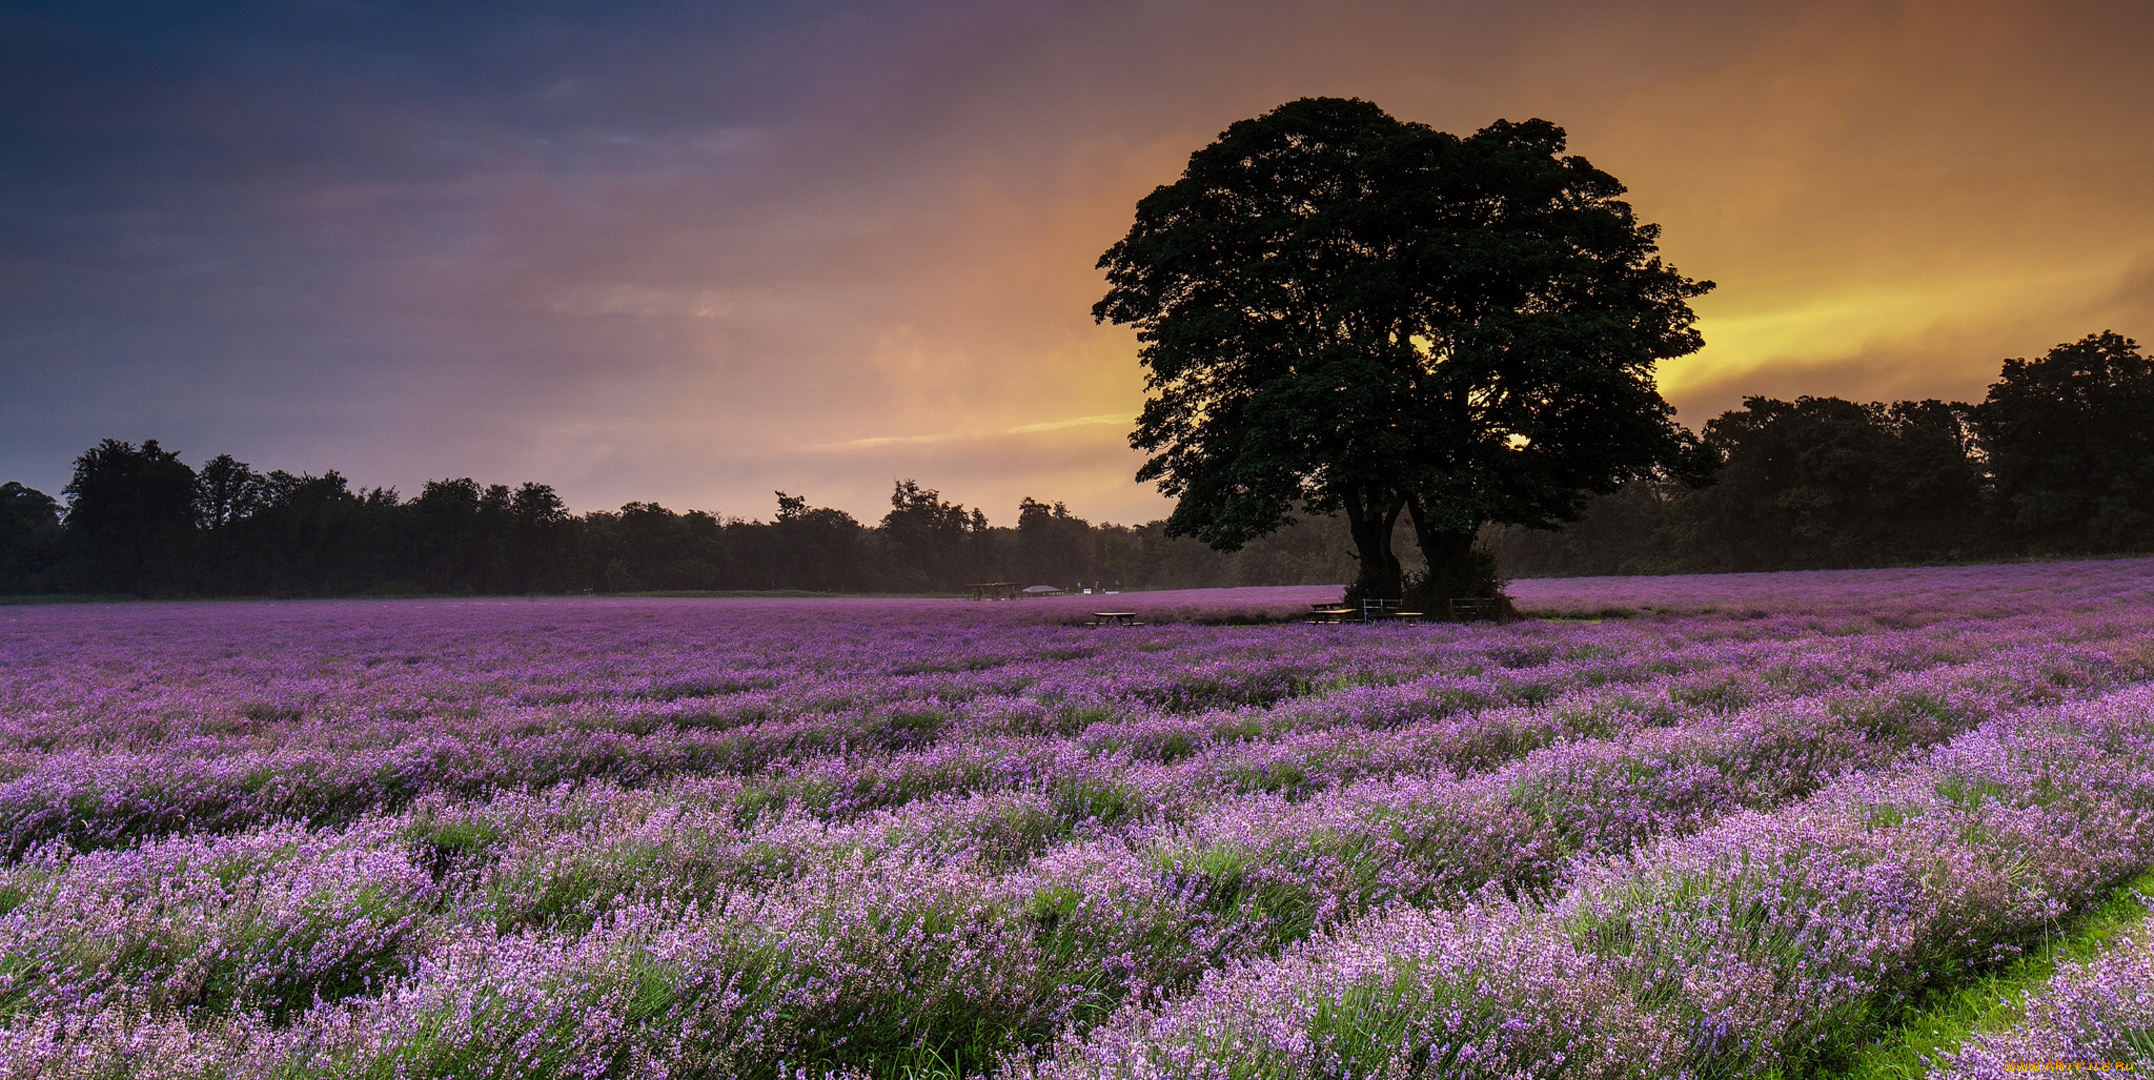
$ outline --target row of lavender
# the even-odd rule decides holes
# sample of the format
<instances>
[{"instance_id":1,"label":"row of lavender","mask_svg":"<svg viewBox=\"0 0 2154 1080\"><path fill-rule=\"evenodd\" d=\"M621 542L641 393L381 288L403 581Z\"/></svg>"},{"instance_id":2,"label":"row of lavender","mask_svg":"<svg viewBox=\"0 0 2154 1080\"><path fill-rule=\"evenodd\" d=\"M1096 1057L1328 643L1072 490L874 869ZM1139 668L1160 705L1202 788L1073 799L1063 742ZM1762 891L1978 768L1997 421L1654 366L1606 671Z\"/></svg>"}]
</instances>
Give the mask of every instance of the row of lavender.
<instances>
[{"instance_id":1,"label":"row of lavender","mask_svg":"<svg viewBox=\"0 0 2154 1080\"><path fill-rule=\"evenodd\" d=\"M1746 642L1692 629L1691 638L1627 630L1563 644L1497 636L1469 650L1394 634L1361 638L1355 645L1376 656L1345 689L1268 708L1165 715L1136 704L1086 710L1091 720L1069 736L1036 730L1067 720L1066 687L974 698L933 714L901 705L860 726L858 709L718 730L655 723L631 705L586 726L521 735L487 719L434 719L435 735L372 753L286 730L291 745L266 751L198 746L154 752L87 745L51 751L0 788L0 821L14 853L56 835L78 846L107 846L166 831L226 831L280 818L323 822L393 807L421 793L543 787L563 779L600 776L636 782L681 772L745 775L736 802L742 812L797 803L841 816L928 795L1017 788L1052 793L1070 819L1157 815L1180 819L1215 795L1257 789L1302 796L1354 778L1436 767L1475 769L1555 740L1636 730L1741 705L1899 680L1897 692L1870 695L1871 725L1932 725L1953 707L1921 671L1972 657L1997 657L1964 673L2019 693L2138 677L2148 616L2131 607L2102 616L2042 617L1832 637L1805 632ZM816 755L833 725L902 731L914 749L844 742ZM1475 673L1398 679L1416 647ZM47 715L45 727L65 731L67 717ZM1489 666L1492 653L1518 666Z\"/></svg>"},{"instance_id":2,"label":"row of lavender","mask_svg":"<svg viewBox=\"0 0 2154 1080\"><path fill-rule=\"evenodd\" d=\"M2142 927L2099 957L2065 967L2027 1002L2019 1021L2003 1031L1977 1033L1967 1045L1943 1056L1942 1067L1969 1080L1998 1080L2042 1066L2042 1071L2078 1071L2067 1062L2093 1067L2085 1071L2133 1071L2154 1060L2154 927Z\"/></svg>"},{"instance_id":3,"label":"row of lavender","mask_svg":"<svg viewBox=\"0 0 2154 1080\"><path fill-rule=\"evenodd\" d=\"M849 1043L898 1046L948 1025L1055 1009L1096 969L1155 978L1177 966L1214 972L1190 994L1130 1005L1041 1068L1053 1076L1381 1075L1380 1066L1434 1054L1473 1075L1631 1075L1797 1064L1840 1049L1878 1011L2015 947L2046 922L2145 864L2154 832L2154 698L2134 689L2085 705L1992 721L1894 776L1854 775L1777 814L1736 811L1705 831L1614 859L1573 858L1570 888L1518 901L1489 893L1397 909L1327 931L1275 961L1247 944L1210 957L1187 954L1228 941L1211 896L1136 854L1141 838L1052 850L1005 875L984 875L953 825L993 831L1012 808L987 798L831 829L768 827L732 834L682 800L595 790L561 804L512 798L463 820L529 832L492 870L440 879L410 857L412 831L444 825L439 815L383 820L333 834L284 828L25 864L1 887L19 894L5 963L16 1067L198 1064L224 1072L550 1075L576 1061L619 1072L647 1063L723 1075L770 1075L777 1062L846 1060ZM610 887L613 903L544 907L565 889L582 902ZM350 990L363 997L341 1008L317 1004ZM1580 792L1619 812L1622 797Z\"/></svg>"},{"instance_id":4,"label":"row of lavender","mask_svg":"<svg viewBox=\"0 0 2154 1080\"><path fill-rule=\"evenodd\" d=\"M750 765L638 792L606 781L558 794L449 798L450 784L378 801L341 828L262 827L245 813L134 830L50 830L100 847L206 822L241 831L87 855L31 836L0 888L15 947L0 956L0 1011L12 1040L2 1061L50 1072L208 1069L553 1074L574 1063L730 1075L792 1064L881 1063L904 1050L1040 1045L1053 1033L1184 1006L1192 982L1378 924L1364 917L1406 902L1423 911L1548 903L1636 844L1787 804L1856 769L1881 770L2002 710L2101 691L2145 675L2144 567L2121 564L2080 592L2015 584L1975 598L1984 620L1940 604L1890 630L1845 601L1775 619L1751 611L1626 627L1525 627L1473 639L1286 628L1113 635L1034 626L1031 640L1072 660L1162 668L1210 650L1209 685L1263 685L1221 655L1308 672L1307 654L1329 651L1343 669L1267 706L1191 711L1137 695L1093 694L1075 726L1056 707L1082 679L958 697L908 746L877 745ZM985 663L943 655L968 672L1010 666L1007 624ZM76 797L67 820L112 818L109 806ZM519 997L489 989L511 977L531 984ZM304 744L305 716L275 722Z\"/></svg>"},{"instance_id":5,"label":"row of lavender","mask_svg":"<svg viewBox=\"0 0 2154 1080\"><path fill-rule=\"evenodd\" d=\"M283 817L330 823L436 791L467 794L598 777L642 784L678 772L790 777L754 798L812 798L857 810L952 786L995 787L1052 761L1077 733L1087 755L1121 739L1133 758L1168 758L1218 740L1524 704L1606 685L1642 686L1644 697L1720 706L1803 693L2060 636L2100 642L2137 635L2136 612L2114 602L2128 575L2070 591L2040 588L2023 570L1986 589L1968 589L1961 608L1895 597L1899 630L1880 631L1873 614L1842 605L1753 620L1754 609L1669 625L1519 628L1498 634L1453 630L1313 635L1303 626L1228 633L1196 626L1117 636L1040 624L1058 609L1046 604L966 614L916 604L864 607L836 633L828 604L792 608L776 620L738 605L651 607L510 603L452 606L178 607L149 618L107 609L64 620L0 620L10 662L0 676L0 829L10 854L55 835L86 846L181 830L229 830ZM970 751L930 763L907 748L965 746ZM1317 709L1264 708L1322 697ZM1254 782L1293 786L1289 775Z\"/></svg>"},{"instance_id":6,"label":"row of lavender","mask_svg":"<svg viewBox=\"0 0 2154 1080\"><path fill-rule=\"evenodd\" d=\"M2035 940L2046 926L2154 862L2154 693L2134 688L2090 704L1997 720L1893 774L1853 776L1780 813L1741 813L1695 836L1665 839L1582 870L1570 890L1548 902L1487 898L1452 913L1402 909L1314 941L1288 955L1216 973L1193 993L1158 1007L1135 1007L1068 1045L1036 1075L1055 1077L1373 1076L1435 1068L1447 1074L1524 1076L1807 1074L1845 1059L1896 1007Z\"/></svg>"}]
</instances>

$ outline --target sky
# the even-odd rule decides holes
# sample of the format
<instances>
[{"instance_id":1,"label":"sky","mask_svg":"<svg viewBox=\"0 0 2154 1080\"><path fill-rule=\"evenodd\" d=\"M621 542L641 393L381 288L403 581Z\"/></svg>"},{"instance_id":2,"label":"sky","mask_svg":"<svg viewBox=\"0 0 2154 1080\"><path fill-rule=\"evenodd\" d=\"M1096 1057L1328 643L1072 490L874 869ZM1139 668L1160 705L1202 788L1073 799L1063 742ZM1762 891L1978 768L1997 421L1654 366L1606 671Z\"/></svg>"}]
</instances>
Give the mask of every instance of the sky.
<instances>
[{"instance_id":1,"label":"sky","mask_svg":"<svg viewBox=\"0 0 2154 1080\"><path fill-rule=\"evenodd\" d=\"M194 465L225 451L266 470L326 471L412 494L429 478L550 482L578 512L639 500L767 520L778 489L876 520L896 479L912 478L1007 525L1028 495L1097 521L1140 522L1165 515L1126 439L1145 394L1131 331L1092 323L1100 253L1128 230L1135 203L1228 125L1300 96L1366 97L1401 118L1464 134L1498 119L1546 118L1567 128L1572 150L1621 179L1675 267L1719 286L1695 304L1706 348L1660 367L1661 390L1693 428L1752 394L1979 400L2003 361L2106 329L2154 340L2154 6L2140 2L1304 2L1176 0L733 3L12 3L0 0L0 474L58 495L73 457L102 438L156 439Z\"/></svg>"}]
</instances>

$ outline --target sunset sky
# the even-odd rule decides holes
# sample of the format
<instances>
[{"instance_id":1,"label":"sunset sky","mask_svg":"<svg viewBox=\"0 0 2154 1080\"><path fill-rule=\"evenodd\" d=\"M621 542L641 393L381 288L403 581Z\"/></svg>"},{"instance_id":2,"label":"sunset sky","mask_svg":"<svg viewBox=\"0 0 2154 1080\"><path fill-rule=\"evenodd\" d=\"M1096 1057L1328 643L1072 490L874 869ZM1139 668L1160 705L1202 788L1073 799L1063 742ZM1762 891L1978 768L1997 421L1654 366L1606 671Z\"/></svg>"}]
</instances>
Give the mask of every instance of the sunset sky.
<instances>
[{"instance_id":1,"label":"sunset sky","mask_svg":"<svg viewBox=\"0 0 2154 1080\"><path fill-rule=\"evenodd\" d=\"M1568 128L1572 149L1623 180L1677 268L1720 285L1697 304L1707 349L1661 369L1661 388L1695 427L1748 394L1979 399L2001 361L2105 329L2154 340L2154 3L1570 3L1122 2L407 4L321 0L278 4L0 4L0 475L58 494L72 458L101 437L156 438L194 464L225 451L267 470L326 471L412 493L429 477L551 482L579 512L640 500L767 519L778 488L875 519L896 477L912 477L1009 525L1021 496L1062 501L1091 520L1138 522L1165 514L1125 439L1144 394L1131 332L1092 324L1100 253L1128 228L1134 203L1228 125L1301 95L1363 96L1402 118L1465 134L1498 118L1544 117Z\"/></svg>"}]
</instances>

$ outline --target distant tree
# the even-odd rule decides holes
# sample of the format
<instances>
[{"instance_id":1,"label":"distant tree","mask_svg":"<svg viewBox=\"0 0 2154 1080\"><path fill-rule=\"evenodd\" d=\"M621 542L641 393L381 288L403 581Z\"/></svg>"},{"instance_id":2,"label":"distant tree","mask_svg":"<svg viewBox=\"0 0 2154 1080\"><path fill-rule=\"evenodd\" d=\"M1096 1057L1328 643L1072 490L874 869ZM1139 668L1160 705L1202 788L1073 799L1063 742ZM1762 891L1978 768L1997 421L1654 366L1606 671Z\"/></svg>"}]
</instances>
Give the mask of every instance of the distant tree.
<instances>
[{"instance_id":1,"label":"distant tree","mask_svg":"<svg viewBox=\"0 0 2154 1080\"><path fill-rule=\"evenodd\" d=\"M54 587L49 576L60 555L63 534L58 501L41 491L11 481L0 485L0 595L52 591Z\"/></svg>"},{"instance_id":2,"label":"distant tree","mask_svg":"<svg viewBox=\"0 0 2154 1080\"><path fill-rule=\"evenodd\" d=\"M846 512L826 507L809 508L806 496L793 496L777 491L777 521L767 528L772 546L765 559L768 569L750 586L825 591L870 590L880 585L867 548L868 529Z\"/></svg>"},{"instance_id":3,"label":"distant tree","mask_svg":"<svg viewBox=\"0 0 2154 1080\"><path fill-rule=\"evenodd\" d=\"M1656 257L1657 227L1637 221L1618 181L1565 151L1565 133L1545 121L1499 122L1465 139L1396 120L1365 100L1303 99L1232 127L1192 157L1181 179L1141 200L1131 232L1100 259L1110 284L1094 318L1136 327L1150 391L1131 444L1153 454L1137 475L1178 500L1166 530L1231 551L1307 512L1343 511L1359 556L1358 594L1399 597L1405 583L1390 538L1400 514L1409 514L1438 594L1489 576L1472 543L1486 521L1548 526L1577 518L1587 497L1651 475L1703 480L1717 460L1678 425L1652 382L1656 362L1700 348L1687 301L1712 287L1683 277Z\"/></svg>"},{"instance_id":4,"label":"distant tree","mask_svg":"<svg viewBox=\"0 0 2154 1080\"><path fill-rule=\"evenodd\" d=\"M1656 574L1720 568L1701 559L1696 541L1695 504L1701 494L1681 484L1649 480L1632 482L1614 493L1593 498L1581 519L1556 530L1501 525L1490 529L1490 550L1506 577ZM1729 494L1725 473L1708 491L1716 496Z\"/></svg>"},{"instance_id":5,"label":"distant tree","mask_svg":"<svg viewBox=\"0 0 2154 1080\"><path fill-rule=\"evenodd\" d=\"M1100 553L1099 579L1110 587L1138 589L1227 587L1269 585L1335 585L1353 580L1357 570L1354 545L1343 518L1337 515L1303 515L1291 524L1257 538L1233 552L1221 552L1193 538L1168 536L1162 520L1131 527L1103 525L1092 530Z\"/></svg>"},{"instance_id":6,"label":"distant tree","mask_svg":"<svg viewBox=\"0 0 2154 1080\"><path fill-rule=\"evenodd\" d=\"M510 577L508 554L512 492L503 484L483 486L467 477L427 482L407 507L409 555L407 565L416 571L417 580L433 591L459 593L504 591Z\"/></svg>"},{"instance_id":7,"label":"distant tree","mask_svg":"<svg viewBox=\"0 0 2154 1080\"><path fill-rule=\"evenodd\" d=\"M875 527L787 492L777 492L776 520L764 523L634 501L618 510L571 514L556 491L543 483L483 484L470 478L433 481L408 502L390 488L355 489L341 474L260 473L227 453L212 457L197 474L157 445L108 441L80 458L68 508L18 483L0 485L0 594L83 589L207 595L501 594L608 590L797 589L839 592L934 591L973 581L1023 579L1033 583L1101 582L1127 588L1336 583L1351 576L1352 546L1340 517L1317 514L1225 553L1190 538L1166 536L1162 523L1094 526L1059 502L1023 499L1015 527L991 528L984 515L910 479L894 484L891 510Z\"/></svg>"},{"instance_id":8,"label":"distant tree","mask_svg":"<svg viewBox=\"0 0 2154 1080\"><path fill-rule=\"evenodd\" d=\"M206 462L197 477L196 520L205 528L220 529L246 517L260 506L264 497L264 478L246 463L238 461L229 454L220 454Z\"/></svg>"},{"instance_id":9,"label":"distant tree","mask_svg":"<svg viewBox=\"0 0 2154 1080\"><path fill-rule=\"evenodd\" d=\"M260 508L265 494L265 477L229 454L220 454L207 461L197 475L195 505L206 592L245 591L263 569L260 551L244 550L239 537L242 523Z\"/></svg>"},{"instance_id":10,"label":"distant tree","mask_svg":"<svg viewBox=\"0 0 2154 1080\"><path fill-rule=\"evenodd\" d=\"M508 503L507 560L509 564L508 591L519 593L561 591L568 587L574 574L576 525L557 492L549 485L526 481L515 490Z\"/></svg>"},{"instance_id":11,"label":"distant tree","mask_svg":"<svg viewBox=\"0 0 2154 1080\"><path fill-rule=\"evenodd\" d=\"M653 502L624 503L618 514L607 519L601 528L609 555L604 578L609 591L650 590L708 590L722 587L732 574L732 560L723 540L723 523L714 515L699 511L679 513Z\"/></svg>"},{"instance_id":12,"label":"distant tree","mask_svg":"<svg viewBox=\"0 0 2154 1080\"><path fill-rule=\"evenodd\" d=\"M1982 477L1965 423L1968 407L1935 401L1860 404L1837 398L1802 397L1792 403L1754 396L1706 425L1704 438L1727 455L1719 483L1693 503L1697 553L1717 568L1735 570L1858 566L1972 555L1987 547L1982 528Z\"/></svg>"},{"instance_id":13,"label":"distant tree","mask_svg":"<svg viewBox=\"0 0 2154 1080\"><path fill-rule=\"evenodd\" d=\"M247 515L211 531L206 539L223 560L220 590L277 595L326 595L358 591L379 582L389 562L377 549L394 534L392 512L400 509L389 495L388 505L349 488L347 479L333 469L320 476L275 470L258 479Z\"/></svg>"},{"instance_id":14,"label":"distant tree","mask_svg":"<svg viewBox=\"0 0 2154 1080\"><path fill-rule=\"evenodd\" d=\"M1071 514L1062 502L1047 504L1026 497L1021 500L1017 525L1017 574L1028 583L1068 586L1097 579L1099 570L1099 558L1094 531L1088 522Z\"/></svg>"},{"instance_id":15,"label":"distant tree","mask_svg":"<svg viewBox=\"0 0 2154 1080\"><path fill-rule=\"evenodd\" d=\"M677 515L673 529L673 556L655 576L655 584L662 588L677 589L715 589L723 584L731 561L722 541L722 523L715 514L693 510Z\"/></svg>"},{"instance_id":16,"label":"distant tree","mask_svg":"<svg viewBox=\"0 0 2154 1080\"><path fill-rule=\"evenodd\" d=\"M2009 359L1974 416L1974 428L1985 451L2005 523L2022 542L2044 551L2154 550L2154 412L2154 366L2131 339L2106 331L2055 347L2040 359Z\"/></svg>"},{"instance_id":17,"label":"distant tree","mask_svg":"<svg viewBox=\"0 0 2154 1080\"><path fill-rule=\"evenodd\" d=\"M895 482L890 509L881 522L882 532L892 551L895 564L893 581L902 592L950 588L981 571L985 561L979 541L984 540L988 525L983 513L941 499L939 491L922 487L912 478Z\"/></svg>"},{"instance_id":18,"label":"distant tree","mask_svg":"<svg viewBox=\"0 0 2154 1080\"><path fill-rule=\"evenodd\" d=\"M194 471L152 439L137 447L126 441L107 439L75 459L73 477L64 490L69 499L64 525L79 584L95 591L124 592L141 595L185 590L193 566L196 511L196 479Z\"/></svg>"}]
</instances>

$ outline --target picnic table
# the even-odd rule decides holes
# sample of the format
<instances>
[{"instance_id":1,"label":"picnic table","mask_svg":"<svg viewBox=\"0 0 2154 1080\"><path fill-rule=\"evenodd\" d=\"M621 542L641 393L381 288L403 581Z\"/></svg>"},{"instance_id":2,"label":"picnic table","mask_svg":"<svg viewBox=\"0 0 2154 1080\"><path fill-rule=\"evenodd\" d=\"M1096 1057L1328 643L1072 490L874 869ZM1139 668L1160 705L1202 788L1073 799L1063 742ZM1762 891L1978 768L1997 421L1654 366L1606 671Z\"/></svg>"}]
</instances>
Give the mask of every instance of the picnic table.
<instances>
[{"instance_id":1,"label":"picnic table","mask_svg":"<svg viewBox=\"0 0 2154 1080\"><path fill-rule=\"evenodd\" d=\"M1137 612L1093 612L1094 625L1106 625L1110 624L1128 626L1138 625L1136 621Z\"/></svg>"},{"instance_id":2,"label":"picnic table","mask_svg":"<svg viewBox=\"0 0 2154 1080\"><path fill-rule=\"evenodd\" d=\"M1425 617L1423 612L1399 610L1395 600L1367 600L1359 607L1343 605L1318 603L1311 605L1311 622L1318 624L1334 624L1348 621L1371 622L1395 619L1413 621Z\"/></svg>"}]
</instances>

